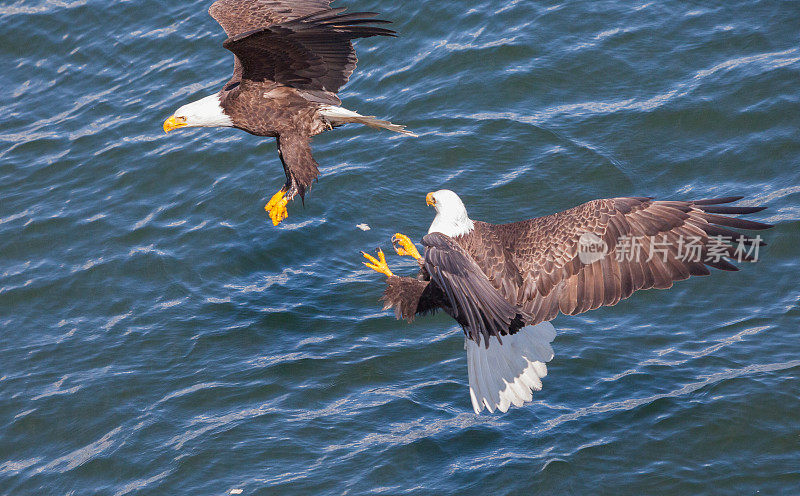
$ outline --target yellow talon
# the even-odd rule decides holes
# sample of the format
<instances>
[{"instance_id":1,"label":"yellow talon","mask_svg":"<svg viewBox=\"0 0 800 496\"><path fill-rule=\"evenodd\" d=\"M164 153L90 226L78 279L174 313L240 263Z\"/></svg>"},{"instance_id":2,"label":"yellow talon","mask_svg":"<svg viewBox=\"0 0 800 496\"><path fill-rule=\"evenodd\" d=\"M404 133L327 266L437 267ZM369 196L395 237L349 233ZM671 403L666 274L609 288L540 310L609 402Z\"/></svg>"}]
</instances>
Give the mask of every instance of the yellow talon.
<instances>
[{"instance_id":1,"label":"yellow talon","mask_svg":"<svg viewBox=\"0 0 800 496\"><path fill-rule=\"evenodd\" d=\"M285 195L285 191L281 189L271 198L264 208L269 214L274 226L276 226L281 223L284 219L288 217L288 213L286 207L288 200Z\"/></svg>"},{"instance_id":2,"label":"yellow talon","mask_svg":"<svg viewBox=\"0 0 800 496\"><path fill-rule=\"evenodd\" d=\"M422 257L414 244L409 237L400 233L396 233L391 239L394 248L398 255L403 256L410 256L419 261Z\"/></svg>"},{"instance_id":3,"label":"yellow talon","mask_svg":"<svg viewBox=\"0 0 800 496\"><path fill-rule=\"evenodd\" d=\"M394 276L393 275L386 262L385 256L382 250L379 248L377 249L378 259L362 251L361 250L361 254L371 263L361 262L367 267L385 275L388 277Z\"/></svg>"}]
</instances>

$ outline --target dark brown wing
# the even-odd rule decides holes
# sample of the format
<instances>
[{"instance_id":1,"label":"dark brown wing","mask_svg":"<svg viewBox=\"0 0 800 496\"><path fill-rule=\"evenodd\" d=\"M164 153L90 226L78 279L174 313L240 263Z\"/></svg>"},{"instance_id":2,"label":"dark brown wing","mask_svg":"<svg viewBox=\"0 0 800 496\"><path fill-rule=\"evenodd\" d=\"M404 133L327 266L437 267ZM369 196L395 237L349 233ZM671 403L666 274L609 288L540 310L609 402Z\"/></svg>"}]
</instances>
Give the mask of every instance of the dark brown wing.
<instances>
[{"instance_id":1,"label":"dark brown wing","mask_svg":"<svg viewBox=\"0 0 800 496\"><path fill-rule=\"evenodd\" d=\"M560 312L571 316L605 305L613 305L640 289L671 287L674 281L685 279L693 275L709 275L708 266L724 270L738 270L729 260L751 261L754 255L746 253L761 242L729 229L734 228L757 230L769 228L767 224L729 217L720 214L750 214L764 209L760 207L735 207L718 205L735 201L741 197L731 197L712 200L693 201L657 201L647 198L619 198L593 201L553 215L495 227L496 234L507 247L523 279L516 303L534 318L529 324L550 320Z\"/></svg>"},{"instance_id":2,"label":"dark brown wing","mask_svg":"<svg viewBox=\"0 0 800 496\"><path fill-rule=\"evenodd\" d=\"M479 221L473 221L473 230L458 238L458 244L468 253L472 254L475 262L487 276L492 284L506 300L513 302L517 299L518 288L522 285L522 278L519 270L513 262L513 256L497 234L497 226Z\"/></svg>"},{"instance_id":3,"label":"dark brown wing","mask_svg":"<svg viewBox=\"0 0 800 496\"><path fill-rule=\"evenodd\" d=\"M209 13L221 26L229 38L248 32L315 13L329 8L330 0L218 0L210 6ZM238 57L234 56L234 69L232 78L225 84L224 91L232 90L242 79L242 65Z\"/></svg>"},{"instance_id":4,"label":"dark brown wing","mask_svg":"<svg viewBox=\"0 0 800 496\"><path fill-rule=\"evenodd\" d=\"M209 7L209 13L222 27L229 38L240 34L309 15L320 11L329 9L330 0L218 0Z\"/></svg>"},{"instance_id":5,"label":"dark brown wing","mask_svg":"<svg viewBox=\"0 0 800 496\"><path fill-rule=\"evenodd\" d=\"M480 344L482 335L488 348L488 336L498 336L515 332L524 325L523 321L529 319L515 305L507 300L492 284L470 254L465 251L455 240L443 234L435 232L427 235L421 240L425 248L424 267L434 282L442 289L451 305L453 317L464 327L469 337Z\"/></svg>"},{"instance_id":6,"label":"dark brown wing","mask_svg":"<svg viewBox=\"0 0 800 496\"><path fill-rule=\"evenodd\" d=\"M351 39L380 35L393 36L393 31L368 24L388 22L370 18L377 14L367 13L342 14L342 9L332 9L235 35L224 42L223 46L233 52L242 65L241 78L258 82L277 82L300 90L328 94L334 98L337 91L347 82L355 67L357 60Z\"/></svg>"}]
</instances>

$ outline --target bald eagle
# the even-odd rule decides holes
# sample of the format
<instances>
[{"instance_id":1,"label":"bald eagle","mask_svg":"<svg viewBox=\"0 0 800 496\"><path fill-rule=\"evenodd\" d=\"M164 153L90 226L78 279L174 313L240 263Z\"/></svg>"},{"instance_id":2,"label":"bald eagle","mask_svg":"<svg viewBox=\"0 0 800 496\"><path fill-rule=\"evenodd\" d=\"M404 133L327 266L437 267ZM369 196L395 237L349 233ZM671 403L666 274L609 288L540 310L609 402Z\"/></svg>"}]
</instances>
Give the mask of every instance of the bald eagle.
<instances>
[{"instance_id":1,"label":"bald eagle","mask_svg":"<svg viewBox=\"0 0 800 496\"><path fill-rule=\"evenodd\" d=\"M397 318L412 321L415 316L443 310L460 324L464 331L471 402L475 412L498 409L503 412L532 400L532 391L541 389L547 370L545 363L552 359L555 328L548 322L560 314L574 315L628 298L635 290L672 287L672 282L710 273L709 267L730 271L739 270L730 261L756 261L761 238L745 236L729 228L763 230L771 225L722 215L759 213L764 207L726 206L742 197L733 197L694 201L658 201L651 198L624 198L598 199L555 214L507 224L495 225L470 219L460 198L449 189L427 194L427 202L437 213L422 244L425 248L424 258L407 236L397 233L391 239L398 255L415 257L421 267L418 277L399 277L392 273L380 248L376 257L363 252L368 267L388 276L383 298L385 309L393 308Z\"/></svg>"},{"instance_id":2,"label":"bald eagle","mask_svg":"<svg viewBox=\"0 0 800 496\"><path fill-rule=\"evenodd\" d=\"M390 22L373 18L378 14L365 12L345 14L345 8L330 9L330 0L218 0L210 6L209 13L223 28L228 37L222 46L234 53L234 71L232 77L219 92L183 106L165 121L163 127L165 132L185 127L234 127L259 136L277 138L278 151L286 176L286 184L270 200L265 208L275 226L287 217L286 204L298 194L302 198L318 175L318 164L313 158L310 145L312 136L347 123L357 123L415 136L402 126L342 108L337 92L346 83L356 67L357 58L351 40L379 35L394 36L396 32L373 25Z\"/></svg>"}]
</instances>

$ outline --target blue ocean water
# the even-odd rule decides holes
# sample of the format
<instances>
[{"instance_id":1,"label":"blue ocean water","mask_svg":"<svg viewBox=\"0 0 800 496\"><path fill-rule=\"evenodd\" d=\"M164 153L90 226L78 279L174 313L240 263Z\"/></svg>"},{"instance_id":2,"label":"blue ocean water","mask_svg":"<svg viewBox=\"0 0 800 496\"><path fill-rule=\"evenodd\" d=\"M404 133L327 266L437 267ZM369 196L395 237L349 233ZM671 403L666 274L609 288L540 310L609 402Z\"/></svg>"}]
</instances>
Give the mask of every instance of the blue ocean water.
<instances>
[{"instance_id":1,"label":"blue ocean water","mask_svg":"<svg viewBox=\"0 0 800 496\"><path fill-rule=\"evenodd\" d=\"M284 181L274 142L233 130L189 130L164 136L160 123L182 104L214 92L231 74L222 31L206 13L209 2L0 1L2 61L0 103L0 494L8 494L318 494L792 494L800 484L800 292L797 285L800 201L800 7L796 1L703 2L538 1L338 2L355 10L372 10L393 21L400 38L358 40L359 68L341 94L345 107L406 124L421 136L414 139L354 126L321 134L313 145L323 175L302 206L295 201L284 224L273 228L261 207ZM642 292L614 307L556 320L555 359L533 404L501 414L475 416L470 407L462 332L445 314L408 324L379 309L383 278L361 266L359 251L388 246L395 231L420 239L432 219L424 194L442 186L459 192L473 218L499 223L552 213L594 198L634 194L672 199L746 195L745 204L770 206L753 218L774 224L758 264L679 283L669 291ZM393 256L388 261L396 273L414 273L414 262Z\"/></svg>"}]
</instances>

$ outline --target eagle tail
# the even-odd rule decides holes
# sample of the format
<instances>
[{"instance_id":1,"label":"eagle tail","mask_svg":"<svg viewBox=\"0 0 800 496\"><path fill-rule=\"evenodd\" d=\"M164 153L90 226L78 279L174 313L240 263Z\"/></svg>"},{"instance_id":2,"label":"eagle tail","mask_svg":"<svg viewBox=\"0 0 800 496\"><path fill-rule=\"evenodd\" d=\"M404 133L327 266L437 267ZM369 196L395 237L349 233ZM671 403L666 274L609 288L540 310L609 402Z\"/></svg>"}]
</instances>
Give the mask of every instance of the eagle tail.
<instances>
[{"instance_id":1,"label":"eagle tail","mask_svg":"<svg viewBox=\"0 0 800 496\"><path fill-rule=\"evenodd\" d=\"M338 106L325 105L320 107L320 111L322 115L333 127L349 123L356 123L361 124L378 129L385 129L414 137L418 137L414 132L407 130L405 126L394 124L389 121L379 119L374 116L364 116L357 113Z\"/></svg>"},{"instance_id":2,"label":"eagle tail","mask_svg":"<svg viewBox=\"0 0 800 496\"><path fill-rule=\"evenodd\" d=\"M534 326L526 326L514 334L501 337L502 343L494 336L490 337L488 348L467 338L466 345L470 395L473 408L476 414L480 413L484 407L493 412L495 408L505 413L512 404L518 407L532 400L532 391L538 391L542 389L541 379L547 375L546 362L550 361L554 355L550 344L555 337L556 331L550 322L543 322Z\"/></svg>"}]
</instances>

